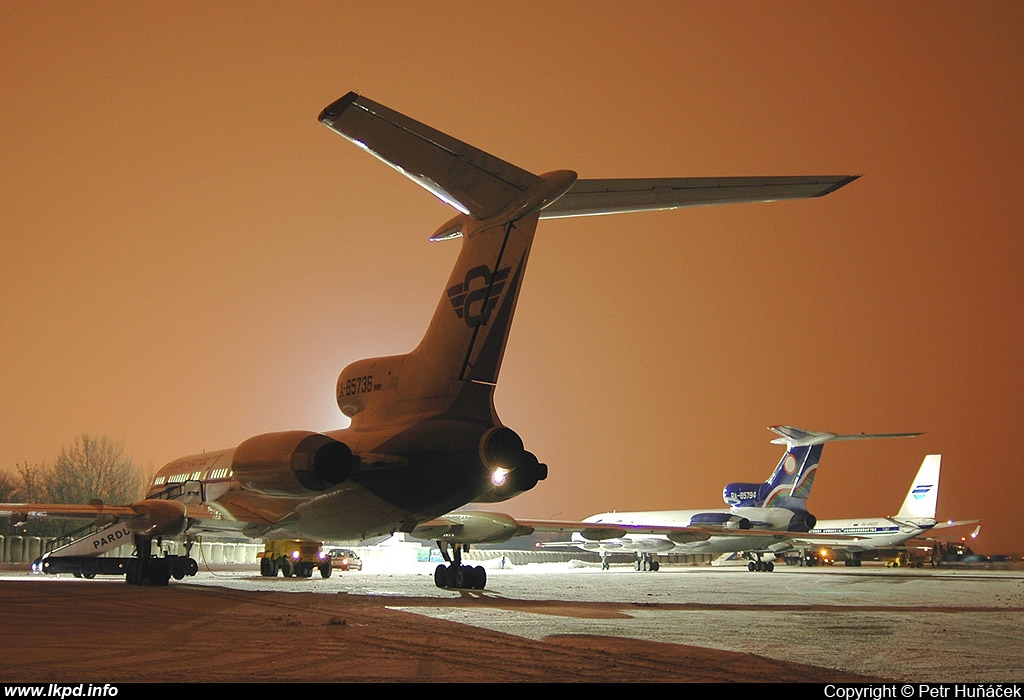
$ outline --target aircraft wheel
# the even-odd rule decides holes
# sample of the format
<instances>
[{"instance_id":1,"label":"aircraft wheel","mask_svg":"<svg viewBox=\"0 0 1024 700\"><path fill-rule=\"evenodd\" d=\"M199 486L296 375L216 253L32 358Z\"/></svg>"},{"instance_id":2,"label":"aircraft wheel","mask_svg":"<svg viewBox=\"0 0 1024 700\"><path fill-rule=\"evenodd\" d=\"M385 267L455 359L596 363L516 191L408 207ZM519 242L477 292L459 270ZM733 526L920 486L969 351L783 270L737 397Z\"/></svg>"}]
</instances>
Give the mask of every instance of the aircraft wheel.
<instances>
[{"instance_id":1,"label":"aircraft wheel","mask_svg":"<svg viewBox=\"0 0 1024 700\"><path fill-rule=\"evenodd\" d=\"M660 568L660 562L656 560L651 562L651 568L650 566L651 571L658 571Z\"/></svg>"},{"instance_id":2,"label":"aircraft wheel","mask_svg":"<svg viewBox=\"0 0 1024 700\"><path fill-rule=\"evenodd\" d=\"M752 561L748 563L748 571L753 572L757 570L756 562Z\"/></svg>"},{"instance_id":3,"label":"aircraft wheel","mask_svg":"<svg viewBox=\"0 0 1024 700\"><path fill-rule=\"evenodd\" d=\"M434 577L435 586L439 588L447 588L447 566L440 564L435 568Z\"/></svg>"},{"instance_id":4,"label":"aircraft wheel","mask_svg":"<svg viewBox=\"0 0 1024 700\"><path fill-rule=\"evenodd\" d=\"M487 575L486 570L481 566L474 567L474 588L482 590L486 587Z\"/></svg>"},{"instance_id":5,"label":"aircraft wheel","mask_svg":"<svg viewBox=\"0 0 1024 700\"><path fill-rule=\"evenodd\" d=\"M332 562L328 559L321 563L318 568L322 579L326 579L330 578L332 573Z\"/></svg>"},{"instance_id":6,"label":"aircraft wheel","mask_svg":"<svg viewBox=\"0 0 1024 700\"><path fill-rule=\"evenodd\" d=\"M284 578L288 578L292 577L294 572L293 568L292 563L289 559L283 558L280 563L280 569L281 573Z\"/></svg>"},{"instance_id":7,"label":"aircraft wheel","mask_svg":"<svg viewBox=\"0 0 1024 700\"><path fill-rule=\"evenodd\" d=\"M765 568L766 572L773 572L774 568L774 563L772 562L767 562Z\"/></svg>"}]
</instances>

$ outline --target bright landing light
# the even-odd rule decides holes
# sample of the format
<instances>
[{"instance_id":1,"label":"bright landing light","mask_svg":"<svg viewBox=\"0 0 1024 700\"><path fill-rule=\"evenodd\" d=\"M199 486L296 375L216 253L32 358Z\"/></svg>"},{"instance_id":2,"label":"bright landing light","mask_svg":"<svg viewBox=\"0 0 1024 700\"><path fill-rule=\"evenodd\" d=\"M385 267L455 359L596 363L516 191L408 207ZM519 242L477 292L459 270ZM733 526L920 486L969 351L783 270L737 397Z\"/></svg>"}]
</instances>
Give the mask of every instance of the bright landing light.
<instances>
[{"instance_id":1,"label":"bright landing light","mask_svg":"<svg viewBox=\"0 0 1024 700\"><path fill-rule=\"evenodd\" d=\"M502 468L496 468L492 474L491 480L493 485L500 486L504 484L507 476L509 472L509 470Z\"/></svg>"}]
</instances>

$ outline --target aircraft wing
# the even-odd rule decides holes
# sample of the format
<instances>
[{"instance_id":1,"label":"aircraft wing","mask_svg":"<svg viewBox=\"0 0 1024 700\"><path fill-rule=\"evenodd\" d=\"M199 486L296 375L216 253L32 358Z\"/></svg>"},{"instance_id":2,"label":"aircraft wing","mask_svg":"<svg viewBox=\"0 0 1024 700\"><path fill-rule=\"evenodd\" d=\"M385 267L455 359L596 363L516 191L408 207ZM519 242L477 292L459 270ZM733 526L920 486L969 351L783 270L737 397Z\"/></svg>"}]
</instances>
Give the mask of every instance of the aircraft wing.
<instances>
[{"instance_id":1,"label":"aircraft wing","mask_svg":"<svg viewBox=\"0 0 1024 700\"><path fill-rule=\"evenodd\" d=\"M9 517L16 526L30 519L37 518L92 520L97 525L106 525L116 522L124 524L133 533L151 536L174 535L183 531L186 523L186 507L181 502L161 499L147 499L128 505L106 505L95 501L89 504L50 504L16 503L0 504L0 516Z\"/></svg>"},{"instance_id":2,"label":"aircraft wing","mask_svg":"<svg viewBox=\"0 0 1024 700\"><path fill-rule=\"evenodd\" d=\"M564 195L541 211L540 218L545 219L671 209L694 206L771 201L825 196L855 180L860 176L778 176L772 177L664 178L630 179L579 179Z\"/></svg>"},{"instance_id":3,"label":"aircraft wing","mask_svg":"<svg viewBox=\"0 0 1024 700\"><path fill-rule=\"evenodd\" d=\"M764 540L766 544L787 540L793 536L793 532L753 529L737 529L709 526L641 525L634 524L579 522L540 520L518 520L521 526L530 528L533 532L555 532L580 533L586 540L597 541L621 538L638 535L660 535L677 544L706 540L712 537L759 538Z\"/></svg>"},{"instance_id":4,"label":"aircraft wing","mask_svg":"<svg viewBox=\"0 0 1024 700\"><path fill-rule=\"evenodd\" d=\"M618 539L632 535L660 535L679 544L709 539L710 537L763 538L766 545L791 538L795 534L790 532L749 529L730 529L715 527L704 527L655 525L601 524L576 521L533 520L515 518L505 514L476 511L455 511L428 522L421 523L408 534L417 539L449 541L463 544L500 543L515 537L541 532L581 533L588 540Z\"/></svg>"}]
</instances>

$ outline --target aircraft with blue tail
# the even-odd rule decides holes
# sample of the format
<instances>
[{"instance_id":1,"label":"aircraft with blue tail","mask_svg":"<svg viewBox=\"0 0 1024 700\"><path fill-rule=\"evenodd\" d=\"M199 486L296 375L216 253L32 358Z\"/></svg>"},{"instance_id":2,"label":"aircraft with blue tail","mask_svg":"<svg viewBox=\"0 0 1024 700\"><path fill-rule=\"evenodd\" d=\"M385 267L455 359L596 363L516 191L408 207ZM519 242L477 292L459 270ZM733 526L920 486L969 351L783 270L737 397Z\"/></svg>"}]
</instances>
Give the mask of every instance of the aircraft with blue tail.
<instances>
[{"instance_id":1,"label":"aircraft with blue tail","mask_svg":"<svg viewBox=\"0 0 1024 700\"><path fill-rule=\"evenodd\" d=\"M609 512L593 515L578 523L520 520L520 524L539 532L572 532L572 541L547 545L569 545L601 554L604 569L608 567L607 554L615 552L635 553L637 570L658 570L660 565L656 557L660 554L720 554L740 551L766 553L791 549L793 536L808 536L817 525L817 519L807 510L807 502L825 443L833 441L912 437L921 433L861 434L841 435L829 432L816 432L778 424L768 429L779 435L772 443L786 445L786 451L768 479L762 483L730 483L723 489L723 500L728 507L712 509ZM750 570L771 570L774 565L758 556ZM843 535L833 541L845 541Z\"/></svg>"}]
</instances>

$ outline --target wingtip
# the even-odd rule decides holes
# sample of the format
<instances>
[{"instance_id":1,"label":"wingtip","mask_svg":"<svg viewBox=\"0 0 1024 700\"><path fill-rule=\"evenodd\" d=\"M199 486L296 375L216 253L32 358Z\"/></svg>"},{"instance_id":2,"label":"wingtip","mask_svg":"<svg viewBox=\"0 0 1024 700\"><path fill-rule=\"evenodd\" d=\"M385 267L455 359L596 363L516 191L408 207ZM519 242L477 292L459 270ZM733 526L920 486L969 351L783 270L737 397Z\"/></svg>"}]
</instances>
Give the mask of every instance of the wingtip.
<instances>
[{"instance_id":1,"label":"wingtip","mask_svg":"<svg viewBox=\"0 0 1024 700\"><path fill-rule=\"evenodd\" d=\"M318 121L326 125L331 126L334 122L359 96L358 92L352 91L324 108L318 117Z\"/></svg>"},{"instance_id":2,"label":"wingtip","mask_svg":"<svg viewBox=\"0 0 1024 700\"><path fill-rule=\"evenodd\" d=\"M817 196L825 196L843 187L860 178L862 175L850 175L848 176L844 176L839 179L831 186L821 191Z\"/></svg>"}]
</instances>

